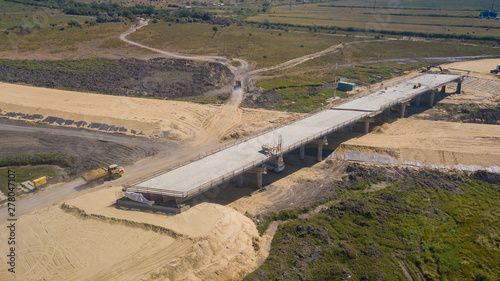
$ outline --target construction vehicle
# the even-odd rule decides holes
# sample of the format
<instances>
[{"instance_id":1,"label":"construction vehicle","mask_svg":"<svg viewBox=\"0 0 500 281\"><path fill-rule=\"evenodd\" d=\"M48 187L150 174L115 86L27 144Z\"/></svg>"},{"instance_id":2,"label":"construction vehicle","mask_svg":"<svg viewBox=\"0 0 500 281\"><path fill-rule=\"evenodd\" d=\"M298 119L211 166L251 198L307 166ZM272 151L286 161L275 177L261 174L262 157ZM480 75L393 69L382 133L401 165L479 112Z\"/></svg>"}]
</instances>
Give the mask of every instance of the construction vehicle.
<instances>
[{"instance_id":1,"label":"construction vehicle","mask_svg":"<svg viewBox=\"0 0 500 281\"><path fill-rule=\"evenodd\" d=\"M279 136L278 144L276 145L262 145L262 152L264 153L272 156L270 161L267 166L267 168L274 171L278 173L283 171L285 169L285 165L283 160L282 141L282 135Z\"/></svg>"},{"instance_id":2,"label":"construction vehicle","mask_svg":"<svg viewBox=\"0 0 500 281\"><path fill-rule=\"evenodd\" d=\"M117 179L121 177L125 172L124 168L116 165L117 164L112 164L107 168L103 167L89 171L89 172L83 174L82 177L85 181L87 184L91 184L92 187L103 184L105 180L113 179Z\"/></svg>"},{"instance_id":3,"label":"construction vehicle","mask_svg":"<svg viewBox=\"0 0 500 281\"><path fill-rule=\"evenodd\" d=\"M414 89L420 88L421 87L421 83L418 83L414 85L413 88Z\"/></svg>"},{"instance_id":4,"label":"construction vehicle","mask_svg":"<svg viewBox=\"0 0 500 281\"><path fill-rule=\"evenodd\" d=\"M234 89L238 89L242 87L242 84L240 80L236 80L235 82Z\"/></svg>"},{"instance_id":5,"label":"construction vehicle","mask_svg":"<svg viewBox=\"0 0 500 281\"><path fill-rule=\"evenodd\" d=\"M42 177L35 179L32 181L29 180L21 183L21 187L22 186L30 191L32 191L36 189L36 188L40 188L45 186L48 185L48 182L51 178L47 176L42 176Z\"/></svg>"},{"instance_id":6,"label":"construction vehicle","mask_svg":"<svg viewBox=\"0 0 500 281\"><path fill-rule=\"evenodd\" d=\"M497 65L496 69L491 70L490 73L495 74L496 74L500 73L500 65Z\"/></svg>"}]
</instances>

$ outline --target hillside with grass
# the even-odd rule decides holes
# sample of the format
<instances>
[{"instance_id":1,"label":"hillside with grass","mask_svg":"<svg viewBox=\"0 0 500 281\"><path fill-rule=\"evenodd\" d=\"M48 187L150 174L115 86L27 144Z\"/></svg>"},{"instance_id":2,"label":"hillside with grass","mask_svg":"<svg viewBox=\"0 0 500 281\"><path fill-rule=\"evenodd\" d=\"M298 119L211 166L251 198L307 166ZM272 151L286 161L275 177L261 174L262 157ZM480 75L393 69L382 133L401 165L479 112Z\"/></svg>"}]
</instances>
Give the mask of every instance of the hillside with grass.
<instances>
[{"instance_id":1,"label":"hillside with grass","mask_svg":"<svg viewBox=\"0 0 500 281\"><path fill-rule=\"evenodd\" d=\"M295 216L280 226L274 238L269 257L259 269L247 276L245 280L465 280L498 280L500 272L500 212L500 179L497 175L484 172L477 172L469 175L461 172L446 172L435 170L417 170L410 168L374 166L351 164L348 169L350 175L336 182L326 183L340 195L334 199L327 200L321 211L305 219L299 219Z\"/></svg>"}]
</instances>

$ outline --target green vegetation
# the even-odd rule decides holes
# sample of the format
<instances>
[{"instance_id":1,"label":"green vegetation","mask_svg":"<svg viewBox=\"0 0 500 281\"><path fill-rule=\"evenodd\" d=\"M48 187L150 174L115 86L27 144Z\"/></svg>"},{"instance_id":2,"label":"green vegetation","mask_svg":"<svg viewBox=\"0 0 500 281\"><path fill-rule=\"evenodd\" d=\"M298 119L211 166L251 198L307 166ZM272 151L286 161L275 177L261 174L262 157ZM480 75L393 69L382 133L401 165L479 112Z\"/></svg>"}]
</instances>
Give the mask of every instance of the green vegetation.
<instances>
[{"instance_id":1,"label":"green vegetation","mask_svg":"<svg viewBox=\"0 0 500 281\"><path fill-rule=\"evenodd\" d=\"M29 69L34 70L49 70L61 72L76 73L81 73L89 71L96 71L101 70L112 67L114 68L119 67L118 63L106 59L92 58L94 59L70 60L45 60L41 61L37 60L14 60L0 59L0 65L5 65Z\"/></svg>"},{"instance_id":2,"label":"green vegetation","mask_svg":"<svg viewBox=\"0 0 500 281\"><path fill-rule=\"evenodd\" d=\"M352 280L406 280L405 272L415 280L498 280L500 271L500 222L497 217L500 207L500 186L473 179L461 174L446 174L442 172L429 170L404 180L391 181L385 189L373 192L359 192L370 186L373 180L362 177L351 177L347 186L340 187L339 200L330 202L331 207L305 220L295 219L293 215L288 222L280 226L273 240L270 255L261 267L244 279L247 280L275 280L279 278L309 280L340 280L351 276ZM391 174L374 176L385 181Z\"/></svg>"},{"instance_id":3,"label":"green vegetation","mask_svg":"<svg viewBox=\"0 0 500 281\"><path fill-rule=\"evenodd\" d=\"M1 1L0 2L0 11L4 12L3 13L10 12L14 12L27 11L34 10L37 8L29 5L25 5L18 3L11 2L3 0Z\"/></svg>"},{"instance_id":4,"label":"green vegetation","mask_svg":"<svg viewBox=\"0 0 500 281\"><path fill-rule=\"evenodd\" d=\"M5 156L0 159L0 167L14 166L37 165L57 165L63 167L73 167L76 165L77 157L63 154L35 154L33 155L27 155Z\"/></svg>"},{"instance_id":5,"label":"green vegetation","mask_svg":"<svg viewBox=\"0 0 500 281\"><path fill-rule=\"evenodd\" d=\"M82 43L102 39L121 33L130 27L121 23L104 23L96 26L92 26L86 25L82 28L60 28L55 26L49 27L42 25L41 29L34 29L32 33L28 35L19 35L18 31L8 34L0 33L0 49L7 51L27 52L36 50L53 54L68 52L74 53ZM65 18L64 23L70 22L68 18Z\"/></svg>"},{"instance_id":6,"label":"green vegetation","mask_svg":"<svg viewBox=\"0 0 500 281\"><path fill-rule=\"evenodd\" d=\"M220 27L215 35L211 25L205 24L181 24L161 22L153 25L149 25L130 35L129 39L157 48L179 52L195 54L212 54L224 56L231 58L240 57L253 63L259 68L273 66L289 60L325 49L342 41L351 41L351 38L336 37L325 34L320 34L278 31L274 30L235 25Z\"/></svg>"},{"instance_id":7,"label":"green vegetation","mask_svg":"<svg viewBox=\"0 0 500 281\"><path fill-rule=\"evenodd\" d=\"M38 178L42 176L47 176L51 178L51 183L55 183L61 180L62 170L58 166L46 165L39 165L37 166L26 166L4 167L0 167L0 191L7 195L7 184L8 170L10 169L15 171L16 177L16 183L20 183L28 180L32 180Z\"/></svg>"}]
</instances>

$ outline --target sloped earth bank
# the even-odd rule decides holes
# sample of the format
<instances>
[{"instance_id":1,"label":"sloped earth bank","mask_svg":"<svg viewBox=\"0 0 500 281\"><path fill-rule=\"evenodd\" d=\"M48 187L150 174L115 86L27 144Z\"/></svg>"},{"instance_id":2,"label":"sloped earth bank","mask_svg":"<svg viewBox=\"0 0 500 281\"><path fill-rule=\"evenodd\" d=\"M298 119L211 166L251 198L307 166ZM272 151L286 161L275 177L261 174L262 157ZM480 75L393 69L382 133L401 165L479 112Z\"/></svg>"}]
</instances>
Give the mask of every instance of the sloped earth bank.
<instances>
[{"instance_id":1,"label":"sloped earth bank","mask_svg":"<svg viewBox=\"0 0 500 281\"><path fill-rule=\"evenodd\" d=\"M391 124L385 124L376 128L370 133L357 138L351 139L341 144L335 151L335 157L343 159L385 163L423 165L440 167L445 166L452 168L461 165L486 168L495 167L500 167L500 126L496 125L462 123L419 120L412 118L398 120Z\"/></svg>"},{"instance_id":2,"label":"sloped earth bank","mask_svg":"<svg viewBox=\"0 0 500 281\"><path fill-rule=\"evenodd\" d=\"M121 186L90 193L64 203L23 216L16 222L19 226L18 247L17 275L8 274L5 262L0 263L0 280L7 280L98 280L227 280L238 279L256 266L256 255L252 243L252 238L258 236L255 226L250 219L230 208L208 203L200 204L181 214L172 216L116 209L112 205L120 193ZM0 238L5 241L9 234L5 224L0 229ZM7 250L7 244L3 242L0 247L2 255L0 259L4 262Z\"/></svg>"},{"instance_id":3,"label":"sloped earth bank","mask_svg":"<svg viewBox=\"0 0 500 281\"><path fill-rule=\"evenodd\" d=\"M83 121L89 124L93 123L106 124L126 128L126 134L132 134L132 130L143 133L146 137L163 137L163 131L167 132L168 139L181 143L193 141L205 133L208 127L206 120L221 113L223 107L212 105L204 105L186 102L105 95L43 88L4 83L0 83L0 107L1 113L15 112L25 114L38 114L43 115L43 119L31 121L41 121L50 116L68 120ZM287 123L298 118L301 115L288 113L255 109L247 109L233 108L234 116L228 119L225 125L222 138L237 138L258 132ZM212 124L221 126L220 122ZM75 123L69 127L76 127Z\"/></svg>"},{"instance_id":4,"label":"sloped earth bank","mask_svg":"<svg viewBox=\"0 0 500 281\"><path fill-rule=\"evenodd\" d=\"M211 62L199 62L182 59L155 58L150 60L128 59L113 60L105 59L99 59L99 66L84 67L80 65L93 64L93 60L71 61L36 61L24 62L0 60L0 81L11 83L26 83L35 86L53 88L62 88L80 91L86 91L125 96L132 96L174 98L201 96L205 92L223 87L232 81L233 76L230 70L222 64Z\"/></svg>"},{"instance_id":5,"label":"sloped earth bank","mask_svg":"<svg viewBox=\"0 0 500 281\"><path fill-rule=\"evenodd\" d=\"M499 175L482 171L471 173L413 167L351 163L345 170L346 176L336 180L318 180L339 195L327 202L322 210L306 218L292 218L280 225L273 240L270 256L261 266L244 280L377 280L393 279L404 280L410 276L409 280L496 280L499 276L499 257L498 238L499 228L497 216L499 207L498 192Z\"/></svg>"}]
</instances>

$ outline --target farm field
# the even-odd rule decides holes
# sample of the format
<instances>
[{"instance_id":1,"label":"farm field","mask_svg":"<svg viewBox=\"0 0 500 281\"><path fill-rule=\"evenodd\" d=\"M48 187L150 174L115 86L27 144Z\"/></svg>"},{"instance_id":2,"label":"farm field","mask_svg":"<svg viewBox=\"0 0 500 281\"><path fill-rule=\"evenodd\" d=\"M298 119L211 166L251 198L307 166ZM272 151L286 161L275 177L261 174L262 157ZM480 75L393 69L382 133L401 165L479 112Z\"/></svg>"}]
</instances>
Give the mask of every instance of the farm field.
<instances>
[{"instance_id":1,"label":"farm field","mask_svg":"<svg viewBox=\"0 0 500 281\"><path fill-rule=\"evenodd\" d=\"M478 18L479 12L477 12L475 18L468 18L437 16L429 16L433 11L410 11L416 15L407 15L405 10L382 9L374 11L366 8L361 9L348 7L333 7L323 4L310 4L306 5L297 5L292 10L287 6L279 6L272 8L270 13L263 13L247 19L262 22L267 20L272 23L280 23L306 25L353 27L380 30L390 30L416 32L470 34L486 36L500 36L500 21L481 19ZM456 12L452 10L451 15L457 16ZM404 12L405 15L396 15Z\"/></svg>"}]
</instances>

